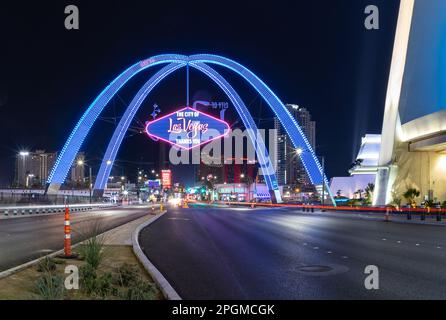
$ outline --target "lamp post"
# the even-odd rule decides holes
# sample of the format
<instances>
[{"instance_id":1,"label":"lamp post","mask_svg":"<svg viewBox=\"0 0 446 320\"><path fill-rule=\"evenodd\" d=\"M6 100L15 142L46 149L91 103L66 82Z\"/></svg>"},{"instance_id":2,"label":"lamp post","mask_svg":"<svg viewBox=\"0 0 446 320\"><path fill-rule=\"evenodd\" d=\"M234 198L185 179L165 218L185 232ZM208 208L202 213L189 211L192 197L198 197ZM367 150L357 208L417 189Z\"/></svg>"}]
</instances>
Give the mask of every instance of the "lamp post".
<instances>
[{"instance_id":1,"label":"lamp post","mask_svg":"<svg viewBox=\"0 0 446 320\"><path fill-rule=\"evenodd\" d=\"M322 205L326 204L325 203L325 157L323 156L321 156L322 175L323 180L322 183Z\"/></svg>"},{"instance_id":2,"label":"lamp post","mask_svg":"<svg viewBox=\"0 0 446 320\"><path fill-rule=\"evenodd\" d=\"M90 205L92 202L92 168L91 166L86 164L83 160L78 160L77 163L78 166L87 166L89 169L89 199Z\"/></svg>"},{"instance_id":3,"label":"lamp post","mask_svg":"<svg viewBox=\"0 0 446 320\"><path fill-rule=\"evenodd\" d=\"M21 151L20 150L19 155L22 159L22 169L25 175L25 186L28 187L27 185L28 183L28 173L26 171L26 157L29 156L29 152L27 151ZM19 180L19 176L18 179ZM19 183L19 181L17 182Z\"/></svg>"},{"instance_id":4,"label":"lamp post","mask_svg":"<svg viewBox=\"0 0 446 320\"><path fill-rule=\"evenodd\" d=\"M315 156L321 159L322 179L322 197L321 202L323 206L325 203L325 157L323 156L317 156L317 155ZM304 151L302 148L296 148L295 151L296 154L300 157Z\"/></svg>"}]
</instances>

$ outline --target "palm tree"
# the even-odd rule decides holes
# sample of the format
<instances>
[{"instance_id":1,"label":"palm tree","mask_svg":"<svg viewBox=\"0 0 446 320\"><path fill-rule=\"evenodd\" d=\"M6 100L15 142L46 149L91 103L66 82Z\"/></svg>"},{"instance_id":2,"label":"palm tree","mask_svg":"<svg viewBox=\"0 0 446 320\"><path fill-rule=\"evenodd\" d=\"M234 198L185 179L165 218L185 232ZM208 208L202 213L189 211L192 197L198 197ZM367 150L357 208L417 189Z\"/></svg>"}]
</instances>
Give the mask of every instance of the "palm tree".
<instances>
[{"instance_id":1,"label":"palm tree","mask_svg":"<svg viewBox=\"0 0 446 320\"><path fill-rule=\"evenodd\" d=\"M365 188L366 196L366 201L364 201L368 204L370 204L372 201L373 194L375 185L372 183L368 183L367 187Z\"/></svg>"},{"instance_id":2,"label":"palm tree","mask_svg":"<svg viewBox=\"0 0 446 320\"><path fill-rule=\"evenodd\" d=\"M420 193L420 191L414 188L408 188L406 192L403 195L403 196L413 208L414 207L416 206L415 198L419 197Z\"/></svg>"}]
</instances>

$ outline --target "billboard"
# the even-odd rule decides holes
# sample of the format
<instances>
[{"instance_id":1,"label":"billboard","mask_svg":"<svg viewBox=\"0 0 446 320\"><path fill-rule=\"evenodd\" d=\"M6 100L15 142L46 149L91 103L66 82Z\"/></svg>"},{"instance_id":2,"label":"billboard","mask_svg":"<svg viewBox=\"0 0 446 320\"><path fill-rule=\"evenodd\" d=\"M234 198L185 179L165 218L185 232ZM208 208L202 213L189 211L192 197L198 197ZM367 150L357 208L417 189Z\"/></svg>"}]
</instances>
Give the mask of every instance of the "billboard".
<instances>
[{"instance_id":1,"label":"billboard","mask_svg":"<svg viewBox=\"0 0 446 320\"><path fill-rule=\"evenodd\" d=\"M229 124L226 122L190 107L184 107L174 112L147 123L145 131L152 138L167 142L179 148L188 150L222 137L228 134L230 129Z\"/></svg>"},{"instance_id":2,"label":"billboard","mask_svg":"<svg viewBox=\"0 0 446 320\"><path fill-rule=\"evenodd\" d=\"M171 170L161 170L161 182L163 189L170 189L172 186L172 177Z\"/></svg>"}]
</instances>

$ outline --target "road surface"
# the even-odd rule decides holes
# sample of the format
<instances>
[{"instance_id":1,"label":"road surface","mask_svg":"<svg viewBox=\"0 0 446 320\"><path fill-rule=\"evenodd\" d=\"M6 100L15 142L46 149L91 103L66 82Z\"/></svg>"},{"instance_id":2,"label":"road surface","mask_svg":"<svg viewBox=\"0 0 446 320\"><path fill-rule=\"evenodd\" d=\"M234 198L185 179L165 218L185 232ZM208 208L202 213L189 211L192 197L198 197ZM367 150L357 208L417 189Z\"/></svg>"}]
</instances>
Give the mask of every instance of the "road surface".
<instances>
[{"instance_id":1,"label":"road surface","mask_svg":"<svg viewBox=\"0 0 446 320\"><path fill-rule=\"evenodd\" d=\"M39 216L12 218L0 220L0 271L2 271L63 248L64 234L64 213ZM72 239L72 244L84 238L97 227L102 232L126 223L148 214L150 209L146 206L135 206L133 207L122 207L107 209L96 210L88 212L76 213L71 213Z\"/></svg>"},{"instance_id":2,"label":"road surface","mask_svg":"<svg viewBox=\"0 0 446 320\"><path fill-rule=\"evenodd\" d=\"M303 213L296 210L277 208L260 209L238 208L191 208L187 209L169 209L167 214L142 231L139 239L144 252L184 299L446 299L446 226L418 225L350 218L332 217L326 214ZM379 290L366 290L364 283L366 276L364 272L367 265L376 265L379 271Z\"/></svg>"}]
</instances>

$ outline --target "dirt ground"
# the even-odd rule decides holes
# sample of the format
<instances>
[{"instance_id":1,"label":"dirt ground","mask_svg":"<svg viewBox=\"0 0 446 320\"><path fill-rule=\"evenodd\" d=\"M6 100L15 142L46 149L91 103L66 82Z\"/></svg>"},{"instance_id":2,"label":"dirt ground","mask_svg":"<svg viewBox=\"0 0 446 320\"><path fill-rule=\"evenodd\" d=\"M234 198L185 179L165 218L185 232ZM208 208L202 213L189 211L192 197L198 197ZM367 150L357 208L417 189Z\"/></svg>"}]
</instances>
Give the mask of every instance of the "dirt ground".
<instances>
[{"instance_id":1,"label":"dirt ground","mask_svg":"<svg viewBox=\"0 0 446 320\"><path fill-rule=\"evenodd\" d=\"M37 271L37 264L0 280L0 300L31 300L40 299L36 289L36 281L43 274ZM134 254L131 246L117 245L108 245L104 247L104 258L98 270L98 274L106 272L116 273L116 269L124 263L130 264L136 266L141 277L147 281L153 283L153 281L139 262ZM63 276L64 274L65 266L70 265L82 266L85 262L79 259L67 259L55 258L54 260L57 264L57 268L55 272ZM91 297L85 295L79 290L71 290L67 292L66 299L91 299ZM155 300L163 299L161 292L157 289ZM119 299L119 297L111 296L104 299Z\"/></svg>"}]
</instances>

